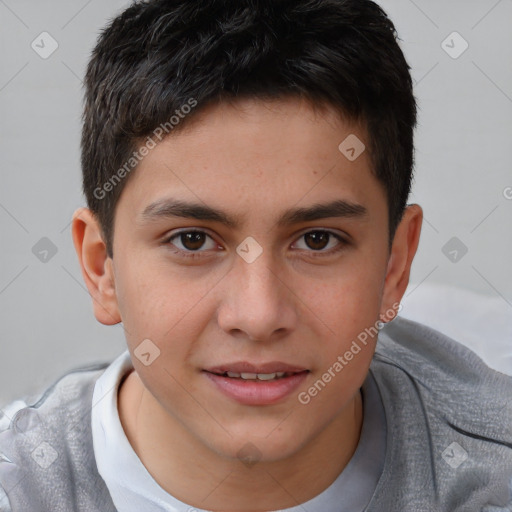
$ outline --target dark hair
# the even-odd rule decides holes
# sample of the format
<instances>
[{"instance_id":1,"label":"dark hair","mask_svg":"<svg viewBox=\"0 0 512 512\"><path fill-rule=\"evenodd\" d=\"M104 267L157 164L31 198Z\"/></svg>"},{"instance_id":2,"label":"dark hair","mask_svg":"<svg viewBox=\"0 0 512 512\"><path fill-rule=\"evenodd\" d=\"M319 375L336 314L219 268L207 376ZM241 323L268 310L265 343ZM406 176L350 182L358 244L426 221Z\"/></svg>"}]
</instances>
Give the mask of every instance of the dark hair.
<instances>
[{"instance_id":1,"label":"dark hair","mask_svg":"<svg viewBox=\"0 0 512 512\"><path fill-rule=\"evenodd\" d=\"M390 242L402 216L410 190L414 160L413 132L416 125L416 103L408 64L398 44L395 28L381 7L369 0L147 0L135 2L111 22L101 33L86 71L81 156L84 192L89 207L98 218L108 253L112 257L115 207L131 170L135 169L140 155L135 152L145 137L147 143L162 126L167 134L182 128L207 104L249 97L268 99L296 96L309 100L314 106L331 105L350 120L363 122L369 139L365 142L376 178L384 185L388 200ZM179 122L171 122L173 115Z\"/></svg>"}]
</instances>

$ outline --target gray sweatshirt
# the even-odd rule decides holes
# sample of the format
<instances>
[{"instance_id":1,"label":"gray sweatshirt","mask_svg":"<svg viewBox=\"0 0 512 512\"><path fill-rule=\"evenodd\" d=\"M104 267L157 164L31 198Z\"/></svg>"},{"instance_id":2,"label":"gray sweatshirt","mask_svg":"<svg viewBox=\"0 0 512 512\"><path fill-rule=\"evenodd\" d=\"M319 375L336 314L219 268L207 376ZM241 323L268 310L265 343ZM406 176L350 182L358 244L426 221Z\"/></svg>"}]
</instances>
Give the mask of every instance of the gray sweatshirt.
<instances>
[{"instance_id":1,"label":"gray sweatshirt","mask_svg":"<svg viewBox=\"0 0 512 512\"><path fill-rule=\"evenodd\" d=\"M371 367L385 410L387 429L386 457L382 474L366 512L485 512L512 511L512 378L488 368L473 352L438 332L412 321L398 318L382 329ZM32 405L20 407L10 421L0 421L0 512L117 512L104 481L98 473L93 450L91 423L91 409L94 384L109 363L93 367L77 369L63 376Z\"/></svg>"}]
</instances>

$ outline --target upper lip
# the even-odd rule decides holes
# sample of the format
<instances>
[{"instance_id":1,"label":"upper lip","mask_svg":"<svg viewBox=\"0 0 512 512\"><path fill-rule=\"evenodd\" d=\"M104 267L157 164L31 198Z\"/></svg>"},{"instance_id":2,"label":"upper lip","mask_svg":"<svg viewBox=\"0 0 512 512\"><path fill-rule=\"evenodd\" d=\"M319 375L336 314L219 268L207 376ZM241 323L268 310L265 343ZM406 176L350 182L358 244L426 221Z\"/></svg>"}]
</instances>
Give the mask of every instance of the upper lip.
<instances>
[{"instance_id":1,"label":"upper lip","mask_svg":"<svg viewBox=\"0 0 512 512\"><path fill-rule=\"evenodd\" d=\"M204 370L211 373L223 374L227 372L240 373L267 374L280 372L289 373L296 373L306 371L306 368L277 361L261 363L256 364L243 361L241 362L235 362L223 364L208 368Z\"/></svg>"}]
</instances>

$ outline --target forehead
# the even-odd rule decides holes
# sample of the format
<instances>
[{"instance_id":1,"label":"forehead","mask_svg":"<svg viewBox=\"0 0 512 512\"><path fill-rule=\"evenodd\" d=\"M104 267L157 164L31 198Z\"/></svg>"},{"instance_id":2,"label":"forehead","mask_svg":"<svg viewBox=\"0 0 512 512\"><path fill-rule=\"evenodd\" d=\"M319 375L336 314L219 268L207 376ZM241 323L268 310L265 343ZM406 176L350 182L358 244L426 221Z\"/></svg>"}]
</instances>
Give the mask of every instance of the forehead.
<instances>
[{"instance_id":1,"label":"forehead","mask_svg":"<svg viewBox=\"0 0 512 512\"><path fill-rule=\"evenodd\" d=\"M285 205L342 200L371 209L372 203L385 201L384 190L371 171L366 132L362 126L346 119L332 107L315 108L308 102L295 98L267 101L251 99L212 105L195 114L189 123L157 144L141 161L122 194L120 204L129 202L132 213L139 217L149 206L170 196L232 211L234 216L245 221L252 215L262 215L270 210L283 209Z\"/></svg>"}]
</instances>

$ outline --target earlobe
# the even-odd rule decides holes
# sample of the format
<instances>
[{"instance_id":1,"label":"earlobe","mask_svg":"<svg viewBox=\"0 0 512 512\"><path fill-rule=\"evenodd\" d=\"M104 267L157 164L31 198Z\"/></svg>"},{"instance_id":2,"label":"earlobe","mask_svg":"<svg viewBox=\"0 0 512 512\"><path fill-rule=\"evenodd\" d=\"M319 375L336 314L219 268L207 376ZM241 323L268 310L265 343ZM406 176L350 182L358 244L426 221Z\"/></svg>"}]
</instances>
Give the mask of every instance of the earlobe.
<instances>
[{"instance_id":1,"label":"earlobe","mask_svg":"<svg viewBox=\"0 0 512 512\"><path fill-rule=\"evenodd\" d=\"M423 217L423 211L419 205L414 204L408 206L396 231L388 264L382 299L380 316L383 322L391 320L389 312L393 310L397 311L401 300L409 283L410 272L413 260L416 253L419 242Z\"/></svg>"},{"instance_id":2,"label":"earlobe","mask_svg":"<svg viewBox=\"0 0 512 512\"><path fill-rule=\"evenodd\" d=\"M72 221L72 232L73 240L81 268L83 278L93 301L93 308L96 319L101 323L107 325L113 325L119 323L121 319L117 301L112 261L107 254L106 246L103 240L99 224L93 213L88 208L81 208L75 211Z\"/></svg>"}]
</instances>

